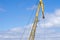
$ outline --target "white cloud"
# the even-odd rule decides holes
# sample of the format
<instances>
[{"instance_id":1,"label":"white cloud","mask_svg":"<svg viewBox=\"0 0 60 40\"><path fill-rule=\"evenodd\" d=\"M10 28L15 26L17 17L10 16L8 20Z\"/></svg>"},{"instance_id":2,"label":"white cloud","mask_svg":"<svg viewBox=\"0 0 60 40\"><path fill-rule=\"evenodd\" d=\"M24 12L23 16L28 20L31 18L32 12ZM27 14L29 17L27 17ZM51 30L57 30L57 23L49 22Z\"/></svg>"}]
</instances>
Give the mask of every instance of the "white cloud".
<instances>
[{"instance_id":1,"label":"white cloud","mask_svg":"<svg viewBox=\"0 0 60 40\"><path fill-rule=\"evenodd\" d=\"M57 27L60 28L60 15L59 14L60 14L60 12L59 9L54 12L53 14L51 14L49 13L49 14L45 14L46 16L44 20L45 22L43 23L43 20L40 20L40 22L38 23L39 24L36 30L35 40L60 40L60 31L59 31L60 29L59 30L57 30ZM18 27L18 28L16 27L16 28L13 28L3 33L0 33L0 40L8 40L11 39L11 40L21 40L22 39L22 40L28 40L28 37L29 37L31 31L31 28L32 28L32 24L25 26L24 28L23 27ZM55 26L56 28L54 28ZM44 27L43 26L44 26ZM59 27L58 26L59 26ZM43 28L42 27L43 27ZM59 31L59 32L58 31Z\"/></svg>"},{"instance_id":2,"label":"white cloud","mask_svg":"<svg viewBox=\"0 0 60 40\"><path fill-rule=\"evenodd\" d=\"M15 36L17 35L14 36L7 33L9 35L2 35L1 34L0 39L2 38L3 39L9 39L10 38L11 39L16 38L20 38L20 36Z\"/></svg>"},{"instance_id":3,"label":"white cloud","mask_svg":"<svg viewBox=\"0 0 60 40\"><path fill-rule=\"evenodd\" d=\"M44 15L46 16L44 20L45 22L44 23L40 23L40 26L44 27L42 26L47 27L55 27L56 25L56 28L59 24L60 27L60 9L58 9L53 12L55 13L49 13ZM40 21L42 21L41 19Z\"/></svg>"},{"instance_id":4,"label":"white cloud","mask_svg":"<svg viewBox=\"0 0 60 40\"><path fill-rule=\"evenodd\" d=\"M13 28L9 31L14 32L18 32L22 31L22 28L16 27L17 28Z\"/></svg>"},{"instance_id":5,"label":"white cloud","mask_svg":"<svg viewBox=\"0 0 60 40\"><path fill-rule=\"evenodd\" d=\"M58 10L55 10L55 15L60 17L60 9L56 9Z\"/></svg>"},{"instance_id":6,"label":"white cloud","mask_svg":"<svg viewBox=\"0 0 60 40\"><path fill-rule=\"evenodd\" d=\"M0 35L0 39L2 36L3 35Z\"/></svg>"},{"instance_id":7,"label":"white cloud","mask_svg":"<svg viewBox=\"0 0 60 40\"><path fill-rule=\"evenodd\" d=\"M31 7L27 8L27 10L33 10L37 8L37 7L38 6L34 5Z\"/></svg>"},{"instance_id":8,"label":"white cloud","mask_svg":"<svg viewBox=\"0 0 60 40\"><path fill-rule=\"evenodd\" d=\"M0 8L0 12L5 12L7 11L3 8Z\"/></svg>"}]
</instances>

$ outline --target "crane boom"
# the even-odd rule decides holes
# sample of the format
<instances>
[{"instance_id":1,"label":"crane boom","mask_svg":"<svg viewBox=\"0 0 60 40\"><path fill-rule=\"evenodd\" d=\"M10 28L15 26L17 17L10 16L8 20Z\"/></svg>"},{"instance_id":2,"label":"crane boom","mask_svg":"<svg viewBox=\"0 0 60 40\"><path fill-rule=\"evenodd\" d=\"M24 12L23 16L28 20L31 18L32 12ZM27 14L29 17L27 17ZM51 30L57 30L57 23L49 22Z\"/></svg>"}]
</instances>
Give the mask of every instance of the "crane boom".
<instances>
[{"instance_id":1,"label":"crane boom","mask_svg":"<svg viewBox=\"0 0 60 40\"><path fill-rule=\"evenodd\" d=\"M38 21L38 17L40 9L41 6L42 10L42 16L44 20L44 6L42 0L39 1L41 2L39 2L36 14L34 24L33 24L31 32L28 40L34 40L35 36L36 29Z\"/></svg>"}]
</instances>

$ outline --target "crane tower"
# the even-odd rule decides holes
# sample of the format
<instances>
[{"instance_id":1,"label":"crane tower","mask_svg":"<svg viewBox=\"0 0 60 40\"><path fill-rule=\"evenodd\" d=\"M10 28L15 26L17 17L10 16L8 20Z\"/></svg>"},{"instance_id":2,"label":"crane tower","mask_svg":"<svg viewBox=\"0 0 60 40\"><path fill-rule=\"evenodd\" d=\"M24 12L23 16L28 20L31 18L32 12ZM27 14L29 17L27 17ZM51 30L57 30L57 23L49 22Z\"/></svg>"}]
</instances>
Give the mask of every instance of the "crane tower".
<instances>
[{"instance_id":1,"label":"crane tower","mask_svg":"<svg viewBox=\"0 0 60 40\"><path fill-rule=\"evenodd\" d=\"M35 19L33 24L31 32L28 40L34 40L35 38L35 34L38 21L38 17L40 9L41 7L42 9L42 18L44 19L45 18L44 15L44 5L42 1L43 0L40 0L38 6L36 13Z\"/></svg>"}]
</instances>

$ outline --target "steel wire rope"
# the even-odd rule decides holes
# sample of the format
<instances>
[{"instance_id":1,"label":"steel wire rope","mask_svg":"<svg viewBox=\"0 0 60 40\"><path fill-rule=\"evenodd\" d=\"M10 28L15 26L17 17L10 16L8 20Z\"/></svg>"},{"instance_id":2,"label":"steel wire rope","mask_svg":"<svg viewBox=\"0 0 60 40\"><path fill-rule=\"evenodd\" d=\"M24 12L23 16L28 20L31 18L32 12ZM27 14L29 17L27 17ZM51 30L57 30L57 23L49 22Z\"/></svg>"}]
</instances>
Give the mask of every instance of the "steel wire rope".
<instances>
[{"instance_id":1,"label":"steel wire rope","mask_svg":"<svg viewBox=\"0 0 60 40\"><path fill-rule=\"evenodd\" d=\"M44 15L44 19L42 19L43 21L44 33L44 40L46 40L46 33L45 22L46 19ZM44 14L45 16L45 11Z\"/></svg>"},{"instance_id":2,"label":"steel wire rope","mask_svg":"<svg viewBox=\"0 0 60 40\"><path fill-rule=\"evenodd\" d=\"M44 40L46 40L46 34L45 23L45 19L43 19L43 24L44 30L43 35L44 33Z\"/></svg>"},{"instance_id":3,"label":"steel wire rope","mask_svg":"<svg viewBox=\"0 0 60 40\"><path fill-rule=\"evenodd\" d=\"M30 17L29 18L29 19L26 25L28 25L30 21L34 11L34 9ZM25 30L24 31L22 37L24 36L24 32L25 33L27 28L24 27Z\"/></svg>"},{"instance_id":4,"label":"steel wire rope","mask_svg":"<svg viewBox=\"0 0 60 40\"><path fill-rule=\"evenodd\" d=\"M33 16L34 10L33 11L30 17L29 18L29 19L26 25L28 25L30 21L32 16ZM26 30L24 30L23 34L24 34ZM22 35L22 38L23 38L24 35ZM26 28L25 27L25 29L26 29ZM21 39L21 40L22 40L22 39Z\"/></svg>"},{"instance_id":5,"label":"steel wire rope","mask_svg":"<svg viewBox=\"0 0 60 40\"><path fill-rule=\"evenodd\" d=\"M33 10L31 16L30 16L28 21L26 25L28 25L30 21L32 18L31 17L33 16L34 12L35 11L36 14L36 11L34 10ZM21 40L23 40L24 33L27 31L25 30L24 31L22 34L22 36ZM27 28L23 28L25 29Z\"/></svg>"}]
</instances>

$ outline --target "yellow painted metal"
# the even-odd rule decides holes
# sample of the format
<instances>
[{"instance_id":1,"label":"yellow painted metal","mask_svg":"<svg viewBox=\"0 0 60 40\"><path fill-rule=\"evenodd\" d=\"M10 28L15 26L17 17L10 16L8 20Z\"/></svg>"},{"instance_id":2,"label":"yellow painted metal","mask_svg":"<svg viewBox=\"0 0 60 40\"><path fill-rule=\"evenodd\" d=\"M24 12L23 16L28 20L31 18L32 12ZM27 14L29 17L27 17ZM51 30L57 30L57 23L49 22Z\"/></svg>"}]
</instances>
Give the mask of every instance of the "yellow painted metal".
<instances>
[{"instance_id":1,"label":"yellow painted metal","mask_svg":"<svg viewBox=\"0 0 60 40\"><path fill-rule=\"evenodd\" d=\"M41 2L39 2L36 14L34 24L33 24L31 32L28 40L34 40L35 38L35 34L38 21L38 17L40 9L41 6L42 10L42 16L44 19L44 6L42 0L39 1Z\"/></svg>"}]
</instances>

